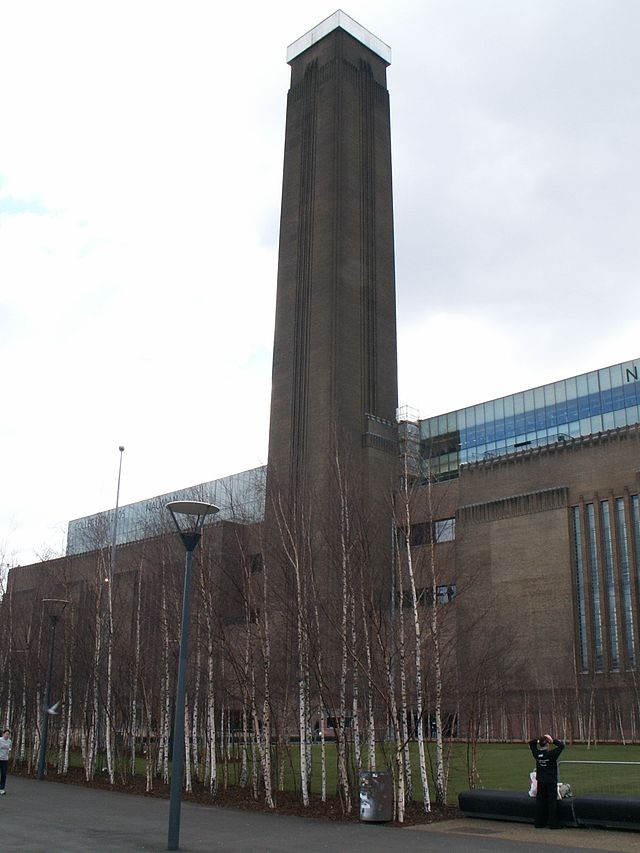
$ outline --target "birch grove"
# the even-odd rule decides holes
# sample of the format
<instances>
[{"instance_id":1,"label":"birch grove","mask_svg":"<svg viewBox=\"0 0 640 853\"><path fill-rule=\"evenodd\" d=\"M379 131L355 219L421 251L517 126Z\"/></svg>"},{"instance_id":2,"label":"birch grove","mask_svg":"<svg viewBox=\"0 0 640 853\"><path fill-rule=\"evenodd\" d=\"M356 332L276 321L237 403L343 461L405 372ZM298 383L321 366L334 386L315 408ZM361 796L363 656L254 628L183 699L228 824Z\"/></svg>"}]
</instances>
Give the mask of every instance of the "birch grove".
<instances>
[{"instance_id":1,"label":"birch grove","mask_svg":"<svg viewBox=\"0 0 640 853\"><path fill-rule=\"evenodd\" d=\"M533 732L552 714L553 730L592 742L640 731L640 700L600 702L595 685L586 690L579 682L520 694L509 689L518 676L508 669L508 651L490 631L465 662L457 653L456 606L442 567L447 546L437 540L435 522L439 516L428 483L414 489L406 466L403 487L389 497L388 529L394 531L394 561L385 577L375 576L358 484L350 480L348 465L337 454L332 463L340 500L320 514L310 493L291 506L282 498L276 507L277 529L269 535L240 519L207 525L194 559L185 738L185 788L214 800L232 787L274 809L292 789L302 805L337 799L346 814L357 808L360 773L386 769L393 773L396 820L403 821L408 808L430 809L447 802L447 742L456 737L469 741L469 783L477 784L476 745L481 740L508 740ZM114 575L108 573L108 548L103 545L88 554L52 560L27 592L8 588L2 600L0 717L14 735L13 760L34 773L40 734L48 642L42 598L57 597L70 601L56 635L50 699L60 710L50 721L47 773L65 775L80 771L87 781L139 783L146 792L163 790L170 777L184 551L175 537L151 528L145 540L119 547ZM424 538L415 542L418 517ZM463 601L464 583L458 578L458 598Z\"/></svg>"}]
</instances>

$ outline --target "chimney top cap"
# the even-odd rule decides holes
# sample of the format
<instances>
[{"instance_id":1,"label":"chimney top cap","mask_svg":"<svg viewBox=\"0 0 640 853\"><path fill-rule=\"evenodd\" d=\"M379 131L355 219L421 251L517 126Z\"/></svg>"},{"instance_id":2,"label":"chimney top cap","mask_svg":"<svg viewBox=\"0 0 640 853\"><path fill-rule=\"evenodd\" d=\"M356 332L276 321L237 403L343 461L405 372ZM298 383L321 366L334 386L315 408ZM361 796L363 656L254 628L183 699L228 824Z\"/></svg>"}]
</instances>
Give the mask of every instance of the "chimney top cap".
<instances>
[{"instance_id":1,"label":"chimney top cap","mask_svg":"<svg viewBox=\"0 0 640 853\"><path fill-rule=\"evenodd\" d=\"M340 28L347 32L384 60L387 64L391 63L391 48L342 11L337 11L317 25L311 30L287 47L287 62L289 62L334 30Z\"/></svg>"}]
</instances>

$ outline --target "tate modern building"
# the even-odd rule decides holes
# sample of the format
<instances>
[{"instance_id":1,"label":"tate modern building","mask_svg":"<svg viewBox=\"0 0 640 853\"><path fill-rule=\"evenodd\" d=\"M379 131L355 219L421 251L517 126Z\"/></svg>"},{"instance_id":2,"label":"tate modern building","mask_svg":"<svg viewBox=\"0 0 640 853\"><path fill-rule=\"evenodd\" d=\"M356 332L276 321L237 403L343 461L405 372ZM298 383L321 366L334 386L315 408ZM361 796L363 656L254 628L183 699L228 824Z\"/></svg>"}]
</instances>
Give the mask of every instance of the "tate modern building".
<instances>
[{"instance_id":1,"label":"tate modern building","mask_svg":"<svg viewBox=\"0 0 640 853\"><path fill-rule=\"evenodd\" d=\"M321 599L328 607L335 587L329 566L339 550L345 522L345 494L356 508L349 517L350 530L358 523L378 606L395 613L414 604L402 582L409 545L415 570L417 605L426 612L436 601L451 680L446 699L449 718L459 717L460 691L485 691L487 731L494 738L529 737L540 707L574 737L636 737L640 729L640 704L635 693L640 642L640 358L424 419L398 409L395 277L389 94L386 77L392 54L385 44L340 11L288 47L291 82L287 97L268 465L119 508L116 525L113 509L70 522L66 557L12 570L8 581L14 609L37 594L56 572L68 579L76 596L97 552L116 546L115 571L126 572L145 541L169 535L158 520L167 501L197 498L221 507L211 526L227 583L225 611L231 623L241 618L244 608L229 579L243 558L257 577L267 562L279 559L274 530L282 539L283 519L304 520L307 539L314 551ZM427 387L420 408L428 410Z\"/></svg>"}]
</instances>

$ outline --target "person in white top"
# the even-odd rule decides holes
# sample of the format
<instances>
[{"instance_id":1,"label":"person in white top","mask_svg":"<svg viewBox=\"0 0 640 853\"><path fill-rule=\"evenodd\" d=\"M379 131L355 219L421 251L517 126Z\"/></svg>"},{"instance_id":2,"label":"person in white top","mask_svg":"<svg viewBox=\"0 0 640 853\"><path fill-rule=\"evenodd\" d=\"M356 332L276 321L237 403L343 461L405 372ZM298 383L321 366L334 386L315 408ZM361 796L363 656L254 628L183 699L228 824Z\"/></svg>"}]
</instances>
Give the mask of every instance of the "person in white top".
<instances>
[{"instance_id":1,"label":"person in white top","mask_svg":"<svg viewBox=\"0 0 640 853\"><path fill-rule=\"evenodd\" d=\"M0 796L5 794L6 779L10 751L12 746L11 733L9 729L5 729L0 738Z\"/></svg>"}]
</instances>

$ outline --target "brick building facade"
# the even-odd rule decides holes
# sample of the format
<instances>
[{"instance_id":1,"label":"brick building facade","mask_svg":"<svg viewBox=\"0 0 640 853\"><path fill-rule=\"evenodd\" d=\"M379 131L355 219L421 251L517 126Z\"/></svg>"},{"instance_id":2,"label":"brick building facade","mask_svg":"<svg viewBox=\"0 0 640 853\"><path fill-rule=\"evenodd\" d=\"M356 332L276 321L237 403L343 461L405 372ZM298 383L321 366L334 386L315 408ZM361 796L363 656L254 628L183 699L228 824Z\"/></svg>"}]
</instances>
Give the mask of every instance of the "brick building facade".
<instances>
[{"instance_id":1,"label":"brick building facade","mask_svg":"<svg viewBox=\"0 0 640 853\"><path fill-rule=\"evenodd\" d=\"M627 737L637 735L640 709L636 680L640 617L640 425L629 426L551 444L461 466L458 478L413 487L412 525L419 531L431 519L455 519L455 539L435 544L439 594L453 585L455 590L451 619L455 620L455 662L461 683L492 697L491 725L494 736L522 737L539 728L540 718L567 727L575 737ZM416 546L418 559L429 543Z\"/></svg>"},{"instance_id":2,"label":"brick building facade","mask_svg":"<svg viewBox=\"0 0 640 853\"><path fill-rule=\"evenodd\" d=\"M635 676L640 645L640 447L638 362L630 362L415 423L396 422L397 382L389 98L386 83L389 49L343 14L338 12L290 49L291 81L287 115L266 504L254 495L250 517L263 512L266 521L241 522L228 507L205 537L209 587L202 586L204 619L215 588L215 612L223 626L258 623L262 569L292 560L282 578L280 605L282 647L295 646L296 571L308 570L305 607L321 596L325 619L318 633L337 660L348 642L332 604L349 595L352 616L360 605L356 593L375 577L378 613L361 611L374 631L378 614L411 605L406 578L408 551L392 546L403 530L415 557L417 597L425 619L425 668L431 667L430 644L439 640L448 713L462 727L483 724L488 737L522 737L550 718L579 737L611 737L640 732L640 711ZM107 546L10 572L7 600L15 627L28 626L42 596L65 594L74 598L79 617L91 610L82 597L95 602ZM132 622L141 576L149 567L151 610L168 611L154 591L180 562L180 554L159 535L153 545L132 541L119 543L113 587L123 590L121 619ZM131 529L141 529L149 507L160 514L160 499L131 511ZM404 487L410 491L409 519L398 512ZM237 643L227 640L229 653L243 647L240 633ZM355 567L347 580L341 574L350 560ZM396 640L389 630L387 651ZM149 627L150 644L159 639Z\"/></svg>"}]
</instances>

